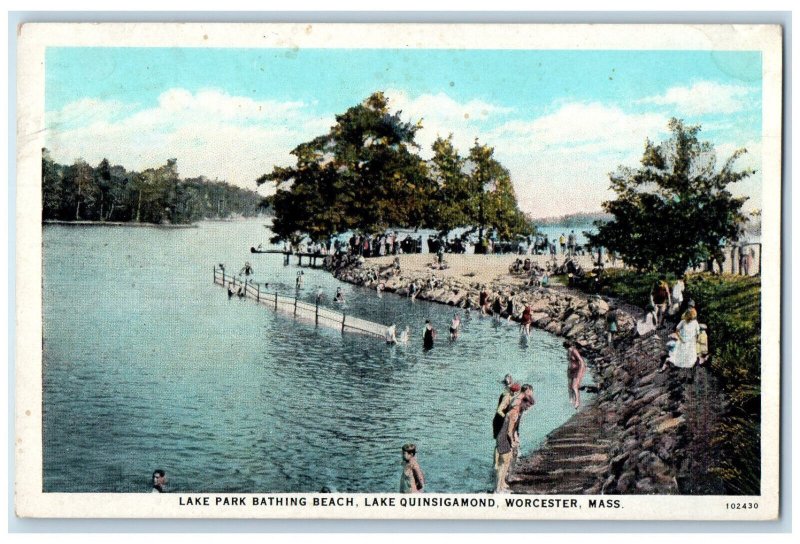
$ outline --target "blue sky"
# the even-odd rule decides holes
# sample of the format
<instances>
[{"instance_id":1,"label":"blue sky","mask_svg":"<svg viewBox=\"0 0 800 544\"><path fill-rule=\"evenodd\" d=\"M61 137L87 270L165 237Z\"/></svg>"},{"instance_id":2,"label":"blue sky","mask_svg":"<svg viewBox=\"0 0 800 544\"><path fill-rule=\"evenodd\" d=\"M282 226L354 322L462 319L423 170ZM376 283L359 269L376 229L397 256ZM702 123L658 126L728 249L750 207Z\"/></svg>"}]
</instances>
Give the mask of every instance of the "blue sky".
<instances>
[{"instance_id":1,"label":"blue sky","mask_svg":"<svg viewBox=\"0 0 800 544\"><path fill-rule=\"evenodd\" d=\"M673 116L704 125L703 137L715 143L723 156L742 146L751 151L739 165L760 168L761 130L761 60L758 52L656 51L358 50L330 49L80 48L49 48L46 55L46 102L47 144L56 160L68 163L80 157L94 164L104 157L130 168L147 168L176 156L182 176L209 175L255 189L254 179L277 164L290 164L292 147L326 131L334 122L334 115L359 102L376 90L386 91L393 106L411 120L422 119L423 128L418 137L425 156L435 135L453 133L457 146L466 151L476 137L495 147L497 157L511 170L522 208L537 217L597 209L609 196L607 174L621 164L635 165L646 137L657 140L666 136L666 120ZM750 207L760 207L760 175L735 190L752 197Z\"/></svg>"}]
</instances>

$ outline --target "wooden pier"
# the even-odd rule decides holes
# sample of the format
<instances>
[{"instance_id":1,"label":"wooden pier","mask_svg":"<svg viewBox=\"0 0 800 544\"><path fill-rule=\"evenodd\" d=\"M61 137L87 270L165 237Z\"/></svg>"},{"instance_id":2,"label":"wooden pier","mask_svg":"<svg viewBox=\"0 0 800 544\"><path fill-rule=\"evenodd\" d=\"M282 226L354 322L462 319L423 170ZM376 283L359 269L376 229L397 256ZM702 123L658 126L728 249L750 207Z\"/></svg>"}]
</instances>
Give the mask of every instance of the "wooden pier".
<instances>
[{"instance_id":1,"label":"wooden pier","mask_svg":"<svg viewBox=\"0 0 800 544\"><path fill-rule=\"evenodd\" d=\"M225 271L214 265L213 270L213 283L226 288L231 287L237 297L241 287L243 297L251 299L258 304L274 311L289 314L294 318L321 326L340 330L342 333L349 332L367 335L384 339L387 326L365 320L336 311L320 305L319 301L311 303L300 300L296 297L290 297L278 294L277 291L269 292L253 281L245 281L233 275L226 275Z\"/></svg>"},{"instance_id":2,"label":"wooden pier","mask_svg":"<svg viewBox=\"0 0 800 544\"><path fill-rule=\"evenodd\" d=\"M317 259L324 260L328 255L320 253L298 252L287 251L280 249L270 249L262 250L251 246L250 251L254 254L282 254L284 257L285 264L289 264L289 259L293 256L298 257L297 266L303 266L302 262L304 257L308 260L306 266L314 268L321 266L317 264Z\"/></svg>"}]
</instances>

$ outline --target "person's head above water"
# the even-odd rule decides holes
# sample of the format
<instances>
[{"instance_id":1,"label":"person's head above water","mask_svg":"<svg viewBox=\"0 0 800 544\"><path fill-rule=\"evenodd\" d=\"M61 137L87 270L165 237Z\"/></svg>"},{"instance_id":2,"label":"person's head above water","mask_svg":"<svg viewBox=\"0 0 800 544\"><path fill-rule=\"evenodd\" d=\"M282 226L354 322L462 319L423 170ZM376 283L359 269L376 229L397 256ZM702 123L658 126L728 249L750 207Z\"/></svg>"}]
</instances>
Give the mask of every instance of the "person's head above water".
<instances>
[{"instance_id":1,"label":"person's head above water","mask_svg":"<svg viewBox=\"0 0 800 544\"><path fill-rule=\"evenodd\" d=\"M160 469L156 469L152 475L152 484L154 487L161 488L166 484L166 474L164 470Z\"/></svg>"}]
</instances>

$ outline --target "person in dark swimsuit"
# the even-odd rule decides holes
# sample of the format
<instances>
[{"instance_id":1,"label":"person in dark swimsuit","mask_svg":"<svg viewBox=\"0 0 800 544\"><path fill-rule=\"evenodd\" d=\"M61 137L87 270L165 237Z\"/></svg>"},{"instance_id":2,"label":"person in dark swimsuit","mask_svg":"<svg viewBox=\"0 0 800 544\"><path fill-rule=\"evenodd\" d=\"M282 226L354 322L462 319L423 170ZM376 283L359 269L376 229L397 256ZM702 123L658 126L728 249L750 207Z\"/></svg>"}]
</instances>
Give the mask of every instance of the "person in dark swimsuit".
<instances>
[{"instance_id":1,"label":"person in dark swimsuit","mask_svg":"<svg viewBox=\"0 0 800 544\"><path fill-rule=\"evenodd\" d=\"M499 320L503 311L503 307L499 296L495 298L495 299L492 305L492 313L495 319Z\"/></svg>"},{"instance_id":2,"label":"person in dark swimsuit","mask_svg":"<svg viewBox=\"0 0 800 544\"><path fill-rule=\"evenodd\" d=\"M529 337L532 323L532 310L530 305L526 303L522 314L522 318L521 325L523 333Z\"/></svg>"},{"instance_id":3,"label":"person in dark swimsuit","mask_svg":"<svg viewBox=\"0 0 800 544\"><path fill-rule=\"evenodd\" d=\"M426 325L424 331L423 340L423 344L424 350L428 351L432 349L434 345L435 335L436 335L435 330L430 322L430 320L426 320Z\"/></svg>"},{"instance_id":4,"label":"person in dark swimsuit","mask_svg":"<svg viewBox=\"0 0 800 544\"><path fill-rule=\"evenodd\" d=\"M488 314L488 299L489 295L484 286L479 295L479 305L481 313L485 315Z\"/></svg>"}]
</instances>

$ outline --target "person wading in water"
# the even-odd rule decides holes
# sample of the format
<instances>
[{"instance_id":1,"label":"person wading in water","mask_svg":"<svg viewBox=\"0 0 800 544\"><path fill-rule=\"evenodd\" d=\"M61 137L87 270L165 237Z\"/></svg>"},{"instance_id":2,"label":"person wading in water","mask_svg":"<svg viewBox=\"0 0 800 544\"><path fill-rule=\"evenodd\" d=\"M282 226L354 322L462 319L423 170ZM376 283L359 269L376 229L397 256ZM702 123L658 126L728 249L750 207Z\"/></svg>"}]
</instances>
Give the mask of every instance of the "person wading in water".
<instances>
[{"instance_id":1,"label":"person wading in water","mask_svg":"<svg viewBox=\"0 0 800 544\"><path fill-rule=\"evenodd\" d=\"M568 385L570 401L576 409L580 407L580 394L579 387L586 370L586 364L574 343L568 342L564 342L563 346L567 349L568 365L567 373L568 377Z\"/></svg>"},{"instance_id":2,"label":"person wading in water","mask_svg":"<svg viewBox=\"0 0 800 544\"><path fill-rule=\"evenodd\" d=\"M430 320L426 320L426 323L423 335L423 346L425 351L431 350L433 348L436 335L436 332L431 323Z\"/></svg>"},{"instance_id":3,"label":"person wading in water","mask_svg":"<svg viewBox=\"0 0 800 544\"><path fill-rule=\"evenodd\" d=\"M403 469L400 482L400 493L419 493L423 492L424 484L424 475L416 459L416 448L415 444L407 444L402 447L403 457Z\"/></svg>"}]
</instances>

